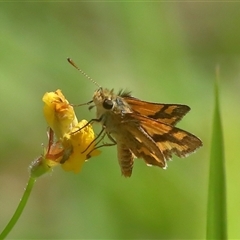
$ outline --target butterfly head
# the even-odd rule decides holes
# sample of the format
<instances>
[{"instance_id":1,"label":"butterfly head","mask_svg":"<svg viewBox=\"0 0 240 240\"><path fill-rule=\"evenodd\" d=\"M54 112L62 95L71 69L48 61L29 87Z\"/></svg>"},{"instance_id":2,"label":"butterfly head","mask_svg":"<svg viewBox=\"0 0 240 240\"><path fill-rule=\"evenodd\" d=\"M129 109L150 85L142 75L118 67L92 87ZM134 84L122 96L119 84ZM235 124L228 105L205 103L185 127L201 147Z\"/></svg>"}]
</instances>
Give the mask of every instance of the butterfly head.
<instances>
[{"instance_id":1,"label":"butterfly head","mask_svg":"<svg viewBox=\"0 0 240 240\"><path fill-rule=\"evenodd\" d=\"M114 109L116 104L116 96L113 92L113 90L103 89L101 86L99 89L94 92L93 98L93 102L97 109L97 117L99 117L104 113L108 111L110 111Z\"/></svg>"},{"instance_id":2,"label":"butterfly head","mask_svg":"<svg viewBox=\"0 0 240 240\"><path fill-rule=\"evenodd\" d=\"M97 109L97 117L101 117L103 113L112 112L116 114L127 113L125 112L130 112L130 109L127 103L124 99L124 97L129 96L130 96L130 93L122 91L121 91L117 94L114 93L113 88L112 90L106 89L104 89L100 87L98 90L96 90L93 96L93 102Z\"/></svg>"}]
</instances>

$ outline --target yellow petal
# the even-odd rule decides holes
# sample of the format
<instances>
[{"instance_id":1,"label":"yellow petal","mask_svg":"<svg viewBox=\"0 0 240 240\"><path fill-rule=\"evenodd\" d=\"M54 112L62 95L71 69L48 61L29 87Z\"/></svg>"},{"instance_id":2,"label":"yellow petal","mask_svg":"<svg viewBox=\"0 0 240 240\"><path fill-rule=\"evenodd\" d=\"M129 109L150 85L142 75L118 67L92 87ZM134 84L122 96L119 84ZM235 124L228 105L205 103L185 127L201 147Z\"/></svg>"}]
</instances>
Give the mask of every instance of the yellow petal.
<instances>
[{"instance_id":1,"label":"yellow petal","mask_svg":"<svg viewBox=\"0 0 240 240\"><path fill-rule=\"evenodd\" d=\"M96 156L100 154L100 150L93 150L95 146L96 145L92 142L95 138L93 130L91 125L84 126L88 123L87 122L86 120L82 120L82 121L78 123L78 125L73 128L70 134L65 134L63 141L63 145L65 150L69 148L70 147L72 147L72 152L69 157L62 165L63 169L67 171L74 171L72 172L77 173L80 171L83 164L88 158L92 156Z\"/></svg>"},{"instance_id":2,"label":"yellow petal","mask_svg":"<svg viewBox=\"0 0 240 240\"><path fill-rule=\"evenodd\" d=\"M44 115L46 120L48 124L53 130L57 138L61 138L73 128L77 123L77 119L74 111L73 108L66 99L62 93L61 90L58 90L54 92L48 92L43 96L44 108Z\"/></svg>"}]
</instances>

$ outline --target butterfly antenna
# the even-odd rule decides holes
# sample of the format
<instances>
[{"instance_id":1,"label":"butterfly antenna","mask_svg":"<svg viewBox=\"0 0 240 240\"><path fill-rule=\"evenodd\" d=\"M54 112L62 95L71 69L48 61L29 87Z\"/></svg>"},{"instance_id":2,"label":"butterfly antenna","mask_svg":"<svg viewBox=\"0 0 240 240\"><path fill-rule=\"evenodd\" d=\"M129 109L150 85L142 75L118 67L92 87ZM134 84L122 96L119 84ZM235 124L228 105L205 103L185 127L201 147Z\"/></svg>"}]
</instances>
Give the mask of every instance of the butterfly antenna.
<instances>
[{"instance_id":1,"label":"butterfly antenna","mask_svg":"<svg viewBox=\"0 0 240 240\"><path fill-rule=\"evenodd\" d=\"M93 83L99 88L101 87L96 83L98 82L95 81L84 72L82 71L84 70L82 70L75 64L71 58L67 58L68 62L74 67L84 76Z\"/></svg>"}]
</instances>

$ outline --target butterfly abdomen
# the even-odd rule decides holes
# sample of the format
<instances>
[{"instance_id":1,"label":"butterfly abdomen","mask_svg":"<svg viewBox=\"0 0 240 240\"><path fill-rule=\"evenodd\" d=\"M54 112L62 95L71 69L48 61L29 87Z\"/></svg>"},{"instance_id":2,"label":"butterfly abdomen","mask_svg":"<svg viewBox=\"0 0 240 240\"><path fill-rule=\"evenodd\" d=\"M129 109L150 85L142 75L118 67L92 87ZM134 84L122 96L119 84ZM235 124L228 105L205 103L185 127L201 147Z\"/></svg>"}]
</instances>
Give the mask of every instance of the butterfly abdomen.
<instances>
[{"instance_id":1,"label":"butterfly abdomen","mask_svg":"<svg viewBox=\"0 0 240 240\"><path fill-rule=\"evenodd\" d=\"M131 176L134 162L134 156L130 149L125 145L120 143L117 144L118 152L118 156L119 166L120 164L122 174L126 177L130 177Z\"/></svg>"}]
</instances>

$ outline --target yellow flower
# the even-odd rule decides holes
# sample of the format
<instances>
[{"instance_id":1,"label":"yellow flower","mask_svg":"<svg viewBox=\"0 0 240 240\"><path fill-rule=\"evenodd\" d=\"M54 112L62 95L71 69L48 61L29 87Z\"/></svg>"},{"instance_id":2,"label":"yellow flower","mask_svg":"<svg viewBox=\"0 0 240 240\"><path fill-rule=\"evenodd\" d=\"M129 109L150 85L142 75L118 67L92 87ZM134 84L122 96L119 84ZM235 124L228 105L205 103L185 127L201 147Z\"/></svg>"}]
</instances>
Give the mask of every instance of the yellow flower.
<instances>
[{"instance_id":1,"label":"yellow flower","mask_svg":"<svg viewBox=\"0 0 240 240\"><path fill-rule=\"evenodd\" d=\"M70 133L65 135L63 141L63 145L65 149L72 149L71 153L67 161L64 162L62 166L64 170L68 171L72 171L76 173L80 171L81 168L83 163L89 158L93 156L99 155L100 151L98 150L94 150L95 144L93 144L94 137L94 133L91 125L90 124L85 127L80 131L77 130L80 129L87 124L87 120L81 120L76 127L72 129Z\"/></svg>"},{"instance_id":2,"label":"yellow flower","mask_svg":"<svg viewBox=\"0 0 240 240\"><path fill-rule=\"evenodd\" d=\"M63 169L67 171L72 171L77 174L80 171L83 164L90 157L99 155L100 151L95 149L95 145L94 138L95 140L94 132L91 125L85 120L83 120L78 123L78 121L73 108L66 99L60 90L53 92L48 92L43 96L44 108L44 115L47 122L50 128L48 135L49 142L47 147L44 153L43 158L49 168L61 164Z\"/></svg>"},{"instance_id":3,"label":"yellow flower","mask_svg":"<svg viewBox=\"0 0 240 240\"><path fill-rule=\"evenodd\" d=\"M44 115L47 122L49 126L54 132L58 139L63 137L65 133L69 132L77 123L77 119L73 108L66 99L62 93L59 89L54 92L48 92L43 96L44 108Z\"/></svg>"}]
</instances>

